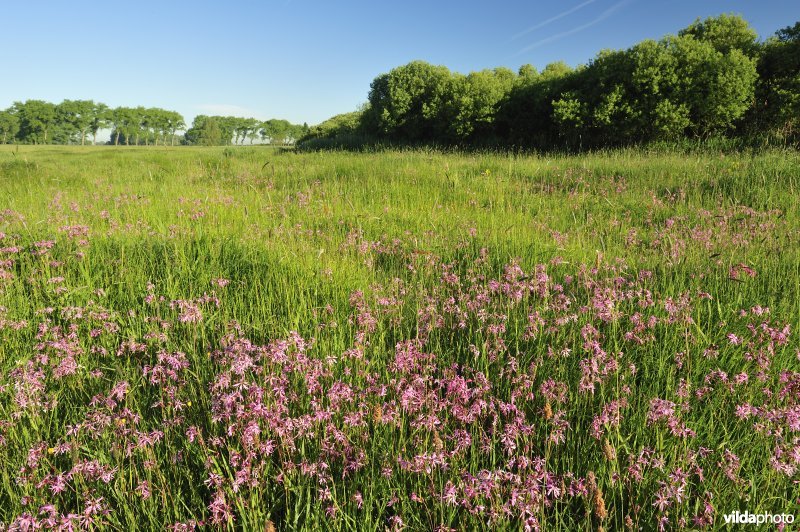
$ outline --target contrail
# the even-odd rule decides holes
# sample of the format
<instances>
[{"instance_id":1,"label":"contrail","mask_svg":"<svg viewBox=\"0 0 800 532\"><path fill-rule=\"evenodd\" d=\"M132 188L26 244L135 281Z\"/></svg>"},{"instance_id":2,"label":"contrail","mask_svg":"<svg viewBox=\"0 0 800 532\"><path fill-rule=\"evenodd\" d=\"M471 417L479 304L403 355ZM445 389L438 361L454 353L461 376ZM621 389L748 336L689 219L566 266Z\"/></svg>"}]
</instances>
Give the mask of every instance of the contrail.
<instances>
[{"instance_id":1,"label":"contrail","mask_svg":"<svg viewBox=\"0 0 800 532\"><path fill-rule=\"evenodd\" d=\"M568 36L575 34L599 23L611 16L615 12L626 5L632 2L634 0L622 0L601 13L596 19L567 31L562 32L538 41L518 51L515 56Z\"/></svg>"},{"instance_id":2,"label":"contrail","mask_svg":"<svg viewBox=\"0 0 800 532\"><path fill-rule=\"evenodd\" d=\"M511 40L514 40L549 24L555 21L571 14L586 6L595 2L597 0L587 0L582 3L572 8L530 27L523 31L511 37Z\"/></svg>"}]
</instances>

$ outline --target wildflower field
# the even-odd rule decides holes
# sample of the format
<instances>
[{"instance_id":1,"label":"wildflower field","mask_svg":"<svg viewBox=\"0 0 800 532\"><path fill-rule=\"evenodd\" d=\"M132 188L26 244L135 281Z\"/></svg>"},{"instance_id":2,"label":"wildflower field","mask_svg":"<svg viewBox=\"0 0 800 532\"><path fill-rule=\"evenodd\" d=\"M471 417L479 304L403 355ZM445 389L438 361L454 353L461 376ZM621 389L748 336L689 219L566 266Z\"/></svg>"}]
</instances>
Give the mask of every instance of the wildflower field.
<instances>
[{"instance_id":1,"label":"wildflower field","mask_svg":"<svg viewBox=\"0 0 800 532\"><path fill-rule=\"evenodd\" d=\"M0 146L0 530L62 529L427 530L724 530L723 515L738 511L800 515L800 157L790 150L736 155L625 150L578 156L527 156L400 151L373 153L297 153L266 148L145 148Z\"/></svg>"}]
</instances>

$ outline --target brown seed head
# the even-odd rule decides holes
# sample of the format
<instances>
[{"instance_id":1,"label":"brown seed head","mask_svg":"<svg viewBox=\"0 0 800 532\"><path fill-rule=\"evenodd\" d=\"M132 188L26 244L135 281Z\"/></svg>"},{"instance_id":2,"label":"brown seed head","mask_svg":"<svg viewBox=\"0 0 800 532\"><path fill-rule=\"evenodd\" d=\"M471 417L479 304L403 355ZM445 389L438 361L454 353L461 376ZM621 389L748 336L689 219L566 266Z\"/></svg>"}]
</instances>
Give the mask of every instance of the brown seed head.
<instances>
[{"instance_id":1,"label":"brown seed head","mask_svg":"<svg viewBox=\"0 0 800 532\"><path fill-rule=\"evenodd\" d=\"M441 451L444 447L443 441L441 439L439 435L438 431L434 431L433 434L433 443L434 447L437 451Z\"/></svg>"},{"instance_id":2,"label":"brown seed head","mask_svg":"<svg viewBox=\"0 0 800 532\"><path fill-rule=\"evenodd\" d=\"M600 488L596 487L594 491L593 501L593 505L594 513L598 520L603 521L608 516L602 492Z\"/></svg>"},{"instance_id":3,"label":"brown seed head","mask_svg":"<svg viewBox=\"0 0 800 532\"><path fill-rule=\"evenodd\" d=\"M626 530L631 531L634 529L633 521L629 514L628 516L625 517L624 521Z\"/></svg>"},{"instance_id":4,"label":"brown seed head","mask_svg":"<svg viewBox=\"0 0 800 532\"><path fill-rule=\"evenodd\" d=\"M603 452L607 460L611 462L616 460L616 451L614 447L610 443L607 439L603 439Z\"/></svg>"}]
</instances>

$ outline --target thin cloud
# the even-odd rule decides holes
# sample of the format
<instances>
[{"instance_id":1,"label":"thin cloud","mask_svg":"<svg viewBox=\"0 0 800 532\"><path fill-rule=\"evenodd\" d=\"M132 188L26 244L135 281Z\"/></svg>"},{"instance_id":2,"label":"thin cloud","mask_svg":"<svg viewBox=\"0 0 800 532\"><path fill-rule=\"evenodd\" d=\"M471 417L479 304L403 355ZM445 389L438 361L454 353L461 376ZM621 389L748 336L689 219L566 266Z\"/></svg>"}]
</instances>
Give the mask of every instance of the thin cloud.
<instances>
[{"instance_id":1,"label":"thin cloud","mask_svg":"<svg viewBox=\"0 0 800 532\"><path fill-rule=\"evenodd\" d=\"M589 22L568 30L540 40L519 50L516 55L518 55L547 44L554 42L563 38L577 33L595 25L605 20L618 10L634 1L635 0L622 0L601 13L598 17Z\"/></svg>"},{"instance_id":2,"label":"thin cloud","mask_svg":"<svg viewBox=\"0 0 800 532\"><path fill-rule=\"evenodd\" d=\"M535 25L528 28L517 34L512 36L511 40L517 39L549 24L573 13L588 5L593 3L597 0L587 0L570 9L560 13Z\"/></svg>"},{"instance_id":3,"label":"thin cloud","mask_svg":"<svg viewBox=\"0 0 800 532\"><path fill-rule=\"evenodd\" d=\"M200 111L204 114L222 116L234 116L246 118L253 117L261 120L259 113L253 110L240 106L228 104L203 104L196 106L196 109Z\"/></svg>"}]
</instances>

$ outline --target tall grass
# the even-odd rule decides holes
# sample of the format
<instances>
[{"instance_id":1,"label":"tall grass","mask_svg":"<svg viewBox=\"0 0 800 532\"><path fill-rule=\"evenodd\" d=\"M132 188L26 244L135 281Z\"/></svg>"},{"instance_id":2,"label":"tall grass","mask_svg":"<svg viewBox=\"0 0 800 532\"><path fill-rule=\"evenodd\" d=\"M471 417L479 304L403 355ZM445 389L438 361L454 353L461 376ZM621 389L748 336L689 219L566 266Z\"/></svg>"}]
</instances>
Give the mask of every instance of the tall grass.
<instances>
[{"instance_id":1,"label":"tall grass","mask_svg":"<svg viewBox=\"0 0 800 532\"><path fill-rule=\"evenodd\" d=\"M0 521L8 528L67 525L110 528L385 529L481 528L562 530L720 528L729 511L800 513L800 357L795 331L800 325L800 163L796 152L708 153L629 149L576 156L408 151L298 153L261 147L211 148L0 147Z\"/></svg>"}]
</instances>

